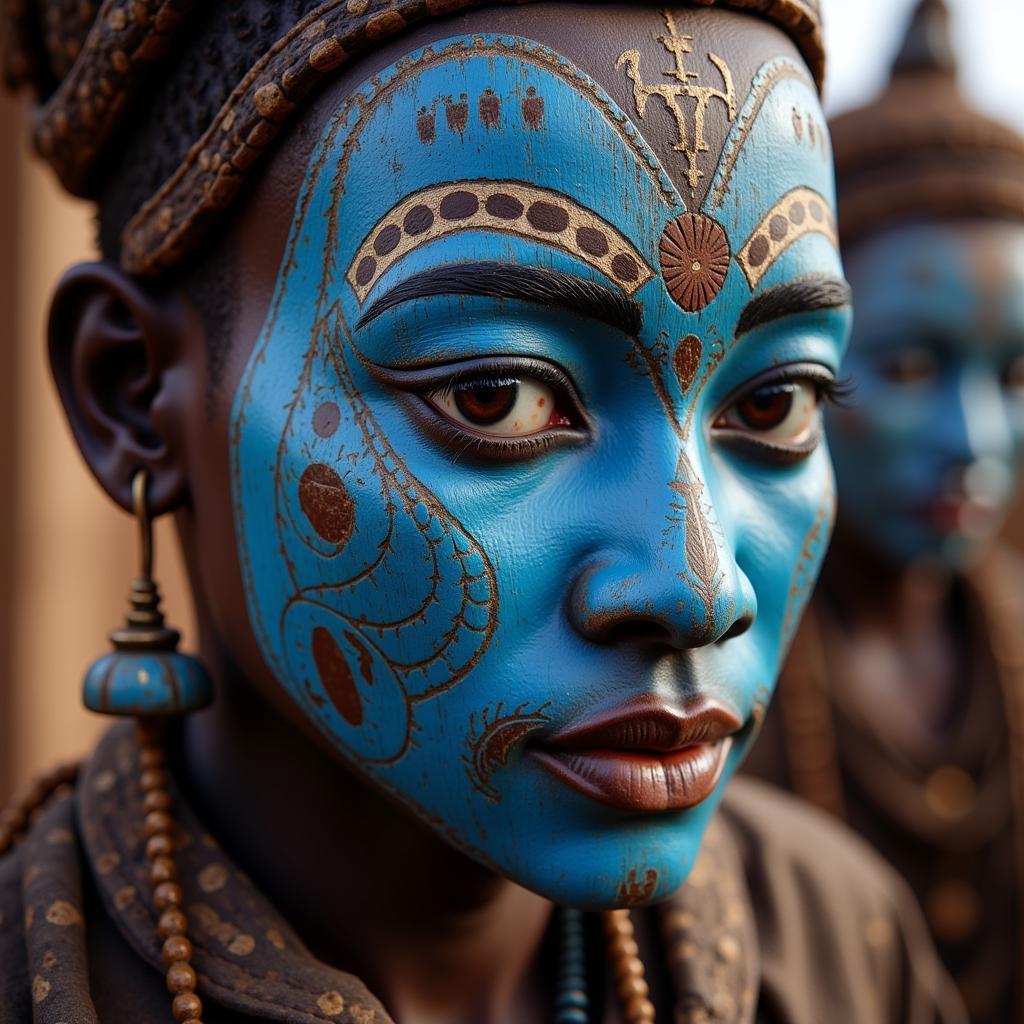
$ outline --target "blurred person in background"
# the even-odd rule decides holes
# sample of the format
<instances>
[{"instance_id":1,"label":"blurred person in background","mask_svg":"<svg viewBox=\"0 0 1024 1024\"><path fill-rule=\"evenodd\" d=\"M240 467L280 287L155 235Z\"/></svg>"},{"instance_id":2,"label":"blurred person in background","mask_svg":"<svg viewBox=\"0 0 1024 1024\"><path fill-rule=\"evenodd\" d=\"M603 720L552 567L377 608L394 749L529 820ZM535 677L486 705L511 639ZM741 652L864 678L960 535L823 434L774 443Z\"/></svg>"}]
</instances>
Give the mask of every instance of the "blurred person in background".
<instances>
[{"instance_id":1,"label":"blurred person in background","mask_svg":"<svg viewBox=\"0 0 1024 1024\"><path fill-rule=\"evenodd\" d=\"M856 304L851 348L844 366L857 388L848 405L831 413L826 424L837 472L839 521L818 589L795 640L777 698L746 769L786 786L851 823L905 875L921 900L941 954L960 986L976 1024L1022 1020L1022 902L1024 898L1024 567L996 538L1018 487L1024 427L1024 139L968 107L958 92L947 10L941 0L926 0L917 7L885 93L868 107L837 117L832 126L837 171L841 245Z\"/></svg>"}]
</instances>

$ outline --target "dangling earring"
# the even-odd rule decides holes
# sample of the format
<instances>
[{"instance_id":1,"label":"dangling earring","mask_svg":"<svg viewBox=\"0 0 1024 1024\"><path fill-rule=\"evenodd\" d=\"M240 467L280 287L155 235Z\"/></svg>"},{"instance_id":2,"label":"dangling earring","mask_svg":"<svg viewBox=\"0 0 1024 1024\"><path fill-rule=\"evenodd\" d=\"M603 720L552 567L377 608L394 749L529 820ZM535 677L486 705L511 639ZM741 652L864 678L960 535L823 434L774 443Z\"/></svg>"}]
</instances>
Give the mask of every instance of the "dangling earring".
<instances>
[{"instance_id":1,"label":"dangling earring","mask_svg":"<svg viewBox=\"0 0 1024 1024\"><path fill-rule=\"evenodd\" d=\"M83 687L83 700L87 709L105 714L146 718L171 716L197 710L209 704L212 698L212 683L203 665L194 657L178 652L179 632L166 626L160 607L159 589L152 578L153 554L152 527L147 504L148 471L139 469L132 481L133 510L139 526L140 544L140 574L132 583L125 623L109 635L115 650L96 660L86 672Z\"/></svg>"}]
</instances>

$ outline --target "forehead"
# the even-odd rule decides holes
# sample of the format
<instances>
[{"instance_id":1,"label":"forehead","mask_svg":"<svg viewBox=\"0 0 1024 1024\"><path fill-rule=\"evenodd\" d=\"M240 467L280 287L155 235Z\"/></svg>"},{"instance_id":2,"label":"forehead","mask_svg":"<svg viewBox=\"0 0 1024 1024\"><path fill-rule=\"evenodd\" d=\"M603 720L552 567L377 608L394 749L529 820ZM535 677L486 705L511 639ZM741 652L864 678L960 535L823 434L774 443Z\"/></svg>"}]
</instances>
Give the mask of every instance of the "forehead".
<instances>
[{"instance_id":1,"label":"forehead","mask_svg":"<svg viewBox=\"0 0 1024 1024\"><path fill-rule=\"evenodd\" d=\"M808 270L840 274L834 234L831 152L815 89L786 35L754 17L716 10L661 10L640 5L544 4L454 18L412 50L408 38L393 63L362 81L344 82L345 99L326 113L326 129L310 157L287 265L328 258L360 307L426 256L452 252L487 259L525 259L600 277L646 302L645 285L663 281L678 308L699 314L719 295L743 298ZM508 31L479 32L482 23Z\"/></svg>"}]
</instances>

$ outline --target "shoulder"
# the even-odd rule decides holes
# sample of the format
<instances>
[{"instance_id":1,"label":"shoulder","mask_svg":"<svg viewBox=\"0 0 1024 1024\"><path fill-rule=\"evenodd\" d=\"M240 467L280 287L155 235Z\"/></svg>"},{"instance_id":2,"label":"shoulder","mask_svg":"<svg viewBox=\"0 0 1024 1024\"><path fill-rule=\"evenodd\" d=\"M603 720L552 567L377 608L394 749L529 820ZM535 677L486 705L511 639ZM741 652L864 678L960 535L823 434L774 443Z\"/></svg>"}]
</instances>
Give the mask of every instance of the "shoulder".
<instances>
[{"instance_id":1,"label":"shoulder","mask_svg":"<svg viewBox=\"0 0 1024 1024\"><path fill-rule=\"evenodd\" d=\"M30 989L28 980L23 906L21 894L23 871L23 859L20 847L11 849L0 856L0 1024L18 1024L31 1020Z\"/></svg>"},{"instance_id":2,"label":"shoulder","mask_svg":"<svg viewBox=\"0 0 1024 1024\"><path fill-rule=\"evenodd\" d=\"M809 1019L848 1019L851 1007L860 1008L850 1019L900 1022L912 1020L954 1022L964 1021L948 980L940 966L918 909L905 883L865 842L833 818L763 782L741 778L730 782L721 810L723 823L737 841L755 914L762 964L763 985L768 999L795 1012L795 1007L814 1008ZM840 1007L847 1015L834 1016Z\"/></svg>"}]
</instances>

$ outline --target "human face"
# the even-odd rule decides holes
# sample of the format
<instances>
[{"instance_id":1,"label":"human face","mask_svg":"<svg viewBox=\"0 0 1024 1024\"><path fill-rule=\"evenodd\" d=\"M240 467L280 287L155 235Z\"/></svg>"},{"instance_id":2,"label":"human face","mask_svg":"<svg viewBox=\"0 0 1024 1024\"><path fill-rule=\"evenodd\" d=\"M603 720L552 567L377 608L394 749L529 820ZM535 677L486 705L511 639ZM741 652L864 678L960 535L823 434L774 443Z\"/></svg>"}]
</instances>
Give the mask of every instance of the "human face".
<instances>
[{"instance_id":1,"label":"human face","mask_svg":"<svg viewBox=\"0 0 1024 1024\"><path fill-rule=\"evenodd\" d=\"M835 458L843 526L896 565L923 558L938 559L959 570L976 558L1003 523L1018 482L1024 427L1024 225L995 221L953 221L902 226L858 243L848 254L847 269L856 296L857 312L847 367L858 388L850 408L836 410L829 421L829 436Z\"/></svg>"},{"instance_id":2,"label":"human face","mask_svg":"<svg viewBox=\"0 0 1024 1024\"><path fill-rule=\"evenodd\" d=\"M818 398L836 371L847 329L846 295L832 227L831 163L815 92L784 37L755 19L715 12L659 12L570 5L587 19L592 77L564 54L517 35L459 34L412 53L362 84L332 119L310 161L270 311L235 398L232 435L234 505L250 618L274 676L339 756L451 842L524 885L562 903L594 907L646 902L667 896L685 879L724 783L743 755L823 551L832 517L832 472L819 436ZM674 53L709 84L702 135L695 134L691 99L646 98L645 85L690 82ZM763 46L767 34L776 59L735 76L722 52Z\"/></svg>"}]
</instances>

